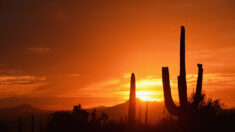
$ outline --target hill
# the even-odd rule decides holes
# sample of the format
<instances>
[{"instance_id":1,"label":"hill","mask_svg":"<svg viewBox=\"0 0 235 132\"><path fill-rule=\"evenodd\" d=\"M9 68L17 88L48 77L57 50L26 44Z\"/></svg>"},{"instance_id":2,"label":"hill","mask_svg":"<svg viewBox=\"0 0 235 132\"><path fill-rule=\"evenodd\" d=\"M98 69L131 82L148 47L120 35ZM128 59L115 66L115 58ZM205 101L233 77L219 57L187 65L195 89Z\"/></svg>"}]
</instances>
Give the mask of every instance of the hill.
<instances>
[{"instance_id":1,"label":"hill","mask_svg":"<svg viewBox=\"0 0 235 132\"><path fill-rule=\"evenodd\" d=\"M4 124L9 128L10 128L10 131L16 131L18 126L19 118L22 118L23 126L24 127L26 132L29 131L30 131L31 121L32 115L34 115L35 123L35 127L39 127L40 123L41 124L44 126L46 126L47 120L48 115L54 111L47 111L36 108L28 104L24 104L19 106L11 108L1 108L0 111L0 122Z\"/></svg>"},{"instance_id":2,"label":"hill","mask_svg":"<svg viewBox=\"0 0 235 132\"><path fill-rule=\"evenodd\" d=\"M28 104L24 104L19 106L11 108L0 108L0 122L4 124L13 131L16 131L19 122L19 118L21 117L25 131L30 131L32 114L33 116L34 114L34 120L36 129L40 124L45 127L47 125L48 115L51 113L56 112L54 111L42 110ZM98 115L102 112L106 113L109 117L110 120L120 121L124 121L127 120L128 108L128 101L111 107L97 107L89 109L85 109L90 113L95 109L96 109ZM163 103L155 102L148 102L148 122L155 123L160 119L164 110L164 105ZM136 120L140 121L140 118L142 122L144 122L145 116L146 106L146 102L139 100L137 100L136 105ZM141 113L140 111L141 108Z\"/></svg>"},{"instance_id":3,"label":"hill","mask_svg":"<svg viewBox=\"0 0 235 132\"><path fill-rule=\"evenodd\" d=\"M94 109L96 109L98 113L102 112L106 113L109 117L109 119L117 121L123 120L124 121L126 120L128 113L128 101L111 107L98 107L90 109L87 110L90 112ZM164 111L164 103L162 102L148 102L148 120L153 123L154 123L160 119L163 115ZM139 120L141 119L142 123L144 121L145 117L146 106L146 102L141 100L137 99L136 104L136 119Z\"/></svg>"}]
</instances>

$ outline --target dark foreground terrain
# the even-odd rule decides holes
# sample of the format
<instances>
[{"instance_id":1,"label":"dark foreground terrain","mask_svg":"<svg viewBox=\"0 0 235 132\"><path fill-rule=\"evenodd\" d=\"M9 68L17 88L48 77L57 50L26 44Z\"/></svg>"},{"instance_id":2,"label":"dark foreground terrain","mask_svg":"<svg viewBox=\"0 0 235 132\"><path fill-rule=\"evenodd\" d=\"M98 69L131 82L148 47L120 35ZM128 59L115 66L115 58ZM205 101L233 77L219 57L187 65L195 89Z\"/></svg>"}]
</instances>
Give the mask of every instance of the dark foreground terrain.
<instances>
[{"instance_id":1,"label":"dark foreground terrain","mask_svg":"<svg viewBox=\"0 0 235 132\"><path fill-rule=\"evenodd\" d=\"M113 117L103 112L102 113L99 109L95 110L85 110L80 107L82 106L75 106L73 111L41 111L28 105L24 105L13 109L9 109L1 110L1 115L0 132L123 132L131 131L140 132L199 132L230 131L234 131L235 115L235 109L223 109L219 101L213 101L209 99L200 104L200 108L196 111L190 112L185 116L180 118L176 118L171 116L167 113L162 118L155 122L145 122L144 119L140 122L137 117L135 127L129 127L128 122L126 118L120 118L120 120L115 120L109 117ZM18 117L19 113L26 116L24 118ZM103 109L105 111L111 111L107 110ZM35 113L33 115L29 113ZM10 113L10 115L5 115Z\"/></svg>"}]
</instances>

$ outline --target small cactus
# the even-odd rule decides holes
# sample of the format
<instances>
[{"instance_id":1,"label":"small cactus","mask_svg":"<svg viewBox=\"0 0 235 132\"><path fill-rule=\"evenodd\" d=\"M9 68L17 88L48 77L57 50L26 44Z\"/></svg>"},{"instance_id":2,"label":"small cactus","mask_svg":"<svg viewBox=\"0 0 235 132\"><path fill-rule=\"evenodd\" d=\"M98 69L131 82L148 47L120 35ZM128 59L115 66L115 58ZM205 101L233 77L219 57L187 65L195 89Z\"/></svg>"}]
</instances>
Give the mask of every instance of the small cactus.
<instances>
[{"instance_id":1,"label":"small cactus","mask_svg":"<svg viewBox=\"0 0 235 132\"><path fill-rule=\"evenodd\" d=\"M140 124L142 120L141 117L142 116L141 109L141 101L140 104L140 109L139 114L139 118Z\"/></svg>"},{"instance_id":2,"label":"small cactus","mask_svg":"<svg viewBox=\"0 0 235 132\"><path fill-rule=\"evenodd\" d=\"M145 123L148 123L148 102L146 100L146 104L145 115Z\"/></svg>"},{"instance_id":3,"label":"small cactus","mask_svg":"<svg viewBox=\"0 0 235 132\"><path fill-rule=\"evenodd\" d=\"M130 90L129 103L128 119L128 122L130 127L134 127L135 126L135 122L136 106L136 90L135 81L135 77L134 73L132 73L131 78Z\"/></svg>"}]
</instances>

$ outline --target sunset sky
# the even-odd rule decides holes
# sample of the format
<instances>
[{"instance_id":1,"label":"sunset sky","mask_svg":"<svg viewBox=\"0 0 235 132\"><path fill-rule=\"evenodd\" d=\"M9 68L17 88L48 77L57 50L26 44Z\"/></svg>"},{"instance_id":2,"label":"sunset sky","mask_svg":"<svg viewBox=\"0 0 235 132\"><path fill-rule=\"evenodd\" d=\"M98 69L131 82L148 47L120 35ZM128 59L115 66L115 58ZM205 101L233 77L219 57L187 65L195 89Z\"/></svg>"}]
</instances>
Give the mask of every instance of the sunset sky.
<instances>
[{"instance_id":1,"label":"sunset sky","mask_svg":"<svg viewBox=\"0 0 235 132\"><path fill-rule=\"evenodd\" d=\"M188 97L196 87L197 69L197 63L202 63L204 68L203 92L215 99L219 99L228 107L235 107L235 13L235 0L184 0L180 1L172 0L49 0L32 1L30 0L6 0L0 2L0 107L11 107L23 104L30 104L43 109L71 109L73 105L80 103L85 107L91 107L103 105L110 106L124 102L128 99L130 75L133 71L136 76L137 97L144 100L159 101L163 101L163 92L161 74L161 67L165 66L169 66L174 101L178 99L177 82L176 78L179 73L179 58L180 26L184 25L186 29L186 67L188 86Z\"/></svg>"}]
</instances>

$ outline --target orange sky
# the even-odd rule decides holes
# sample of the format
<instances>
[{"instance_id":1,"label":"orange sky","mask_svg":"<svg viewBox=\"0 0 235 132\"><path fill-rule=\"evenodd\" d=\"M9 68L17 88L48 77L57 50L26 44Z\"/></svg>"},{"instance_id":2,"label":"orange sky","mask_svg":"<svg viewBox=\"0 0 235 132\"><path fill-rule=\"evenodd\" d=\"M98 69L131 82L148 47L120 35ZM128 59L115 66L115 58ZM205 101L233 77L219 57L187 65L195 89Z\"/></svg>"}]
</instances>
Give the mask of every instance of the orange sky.
<instances>
[{"instance_id":1,"label":"orange sky","mask_svg":"<svg viewBox=\"0 0 235 132\"><path fill-rule=\"evenodd\" d=\"M235 47L233 43L235 42L235 4L233 0L201 0L197 1L189 0L178 1L172 0L168 1L160 0L120 0L116 1L104 0L92 0L88 1L82 0L75 1L71 0L63 1L54 0L33 2L25 0L19 1L14 0L1 2L0 10L1 9L0 15L1 19L0 24L0 99L1 107L9 107L18 105L24 103L28 103L44 109L70 109L74 104L81 103L86 107L91 107L101 105L114 105L123 102L128 99L130 73L134 72L137 80L137 96L146 99L158 101L162 101L161 67L169 65L174 99L178 100L176 77L179 73L179 48L180 26L185 24L186 32L186 65L188 84L188 94L190 95L195 87L197 68L197 63L202 63L204 68L204 79L203 90L209 97L218 98L229 107L235 107L235 63L234 58L235 52Z\"/></svg>"}]
</instances>

